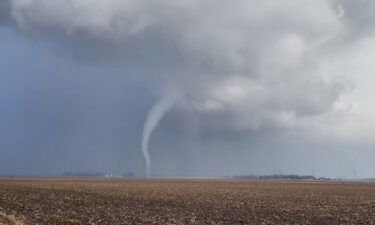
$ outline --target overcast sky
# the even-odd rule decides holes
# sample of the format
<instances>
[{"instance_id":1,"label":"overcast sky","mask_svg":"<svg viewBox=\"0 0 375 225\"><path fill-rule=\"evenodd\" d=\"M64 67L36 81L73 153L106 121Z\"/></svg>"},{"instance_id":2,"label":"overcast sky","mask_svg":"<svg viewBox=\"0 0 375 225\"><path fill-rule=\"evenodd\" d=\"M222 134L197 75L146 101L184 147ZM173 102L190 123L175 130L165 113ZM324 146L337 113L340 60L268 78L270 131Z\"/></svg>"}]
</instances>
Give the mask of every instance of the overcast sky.
<instances>
[{"instance_id":1,"label":"overcast sky","mask_svg":"<svg viewBox=\"0 0 375 225\"><path fill-rule=\"evenodd\" d=\"M152 175L199 176L285 173L350 178L355 170L357 177L375 177L375 68L375 2L370 0L290 0L286 1L274 0L263 1L247 0L224 1L172 0L0 0L0 174L56 175L68 171L122 173L132 171L138 175L146 175L142 143L145 121L155 120L149 143Z\"/></svg>"}]
</instances>

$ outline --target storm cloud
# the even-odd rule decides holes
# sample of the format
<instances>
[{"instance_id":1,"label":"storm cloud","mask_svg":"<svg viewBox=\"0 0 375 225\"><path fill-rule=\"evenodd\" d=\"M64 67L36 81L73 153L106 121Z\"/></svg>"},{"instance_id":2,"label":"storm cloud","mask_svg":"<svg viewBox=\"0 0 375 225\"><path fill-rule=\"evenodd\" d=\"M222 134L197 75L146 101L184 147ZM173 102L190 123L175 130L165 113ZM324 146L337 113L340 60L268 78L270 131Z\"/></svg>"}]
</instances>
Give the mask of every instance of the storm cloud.
<instances>
[{"instance_id":1,"label":"storm cloud","mask_svg":"<svg viewBox=\"0 0 375 225\"><path fill-rule=\"evenodd\" d=\"M59 0L14 0L1 3L0 18L5 22L3 43L14 43L13 35L25 46L18 49L11 47L8 51L15 55L1 70L9 78L13 66L29 68L19 72L19 79L10 82L13 90L25 84L25 91L32 91L35 101L26 111L24 126L30 130L35 116L47 113L50 117L40 119L47 127L51 125L56 140L49 139L48 159L56 161L56 154L66 155L69 162L74 148L83 157L94 153L85 169L131 170L142 171L141 143L143 123L148 112L165 94L171 86L181 92L179 100L161 121L150 141L151 158L155 160L153 174L184 175L266 173L286 167L290 172L303 173L319 168L322 175L345 176L358 165L343 166L358 154L358 163L375 154L370 149L374 145L372 133L375 119L372 115L375 110L370 101L373 67L369 60L375 52L373 37L372 11L375 5L369 1L265 1L179 1L163 0L150 2L141 0L77 1ZM62 138L58 132L63 128L83 131L72 137ZM124 156L124 167L111 168L110 160ZM370 176L375 169L364 162L361 168L364 176ZM13 93L3 97L11 106L15 102ZM43 136L50 128L42 127L37 133ZM7 154L14 154L29 145L25 144ZM99 159L108 153L112 154L105 163ZM28 137L40 145L46 141ZM28 54L32 55L21 64L19 60ZM15 148L15 144L7 143L3 147ZM20 96L18 101L27 101L27 96ZM56 144L60 147L60 153L53 149ZM49 165L41 165L38 170L46 169ZM79 162L67 164L74 168ZM60 166L56 171L67 169ZM29 74L24 74L28 70L34 71ZM55 80L51 85L48 79ZM85 149L89 146L95 150Z\"/></svg>"}]
</instances>

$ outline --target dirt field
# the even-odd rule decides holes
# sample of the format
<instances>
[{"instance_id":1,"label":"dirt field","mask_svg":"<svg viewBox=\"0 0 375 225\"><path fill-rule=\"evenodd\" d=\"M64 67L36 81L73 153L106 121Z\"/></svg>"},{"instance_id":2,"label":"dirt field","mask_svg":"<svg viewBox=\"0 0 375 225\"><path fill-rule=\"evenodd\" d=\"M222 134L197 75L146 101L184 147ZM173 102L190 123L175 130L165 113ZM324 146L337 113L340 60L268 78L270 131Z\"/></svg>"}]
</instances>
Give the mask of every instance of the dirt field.
<instances>
[{"instance_id":1,"label":"dirt field","mask_svg":"<svg viewBox=\"0 0 375 225\"><path fill-rule=\"evenodd\" d=\"M0 224L173 224L375 224L375 183L280 182L262 181L204 180L115 180L61 179L0 179Z\"/></svg>"}]
</instances>

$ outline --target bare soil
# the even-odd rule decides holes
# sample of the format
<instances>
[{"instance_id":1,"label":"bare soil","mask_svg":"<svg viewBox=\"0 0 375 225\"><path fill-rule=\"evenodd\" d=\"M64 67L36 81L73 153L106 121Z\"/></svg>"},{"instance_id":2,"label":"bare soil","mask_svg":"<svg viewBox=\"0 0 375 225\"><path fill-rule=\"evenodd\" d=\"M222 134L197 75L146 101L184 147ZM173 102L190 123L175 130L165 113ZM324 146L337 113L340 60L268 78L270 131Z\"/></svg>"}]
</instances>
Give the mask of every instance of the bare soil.
<instances>
[{"instance_id":1,"label":"bare soil","mask_svg":"<svg viewBox=\"0 0 375 225\"><path fill-rule=\"evenodd\" d=\"M144 180L138 179L0 179L0 224L13 224L17 221L24 224L72 224L221 224L375 224L375 183L343 182L306 182L272 181L216 180L176 180L154 179Z\"/></svg>"}]
</instances>

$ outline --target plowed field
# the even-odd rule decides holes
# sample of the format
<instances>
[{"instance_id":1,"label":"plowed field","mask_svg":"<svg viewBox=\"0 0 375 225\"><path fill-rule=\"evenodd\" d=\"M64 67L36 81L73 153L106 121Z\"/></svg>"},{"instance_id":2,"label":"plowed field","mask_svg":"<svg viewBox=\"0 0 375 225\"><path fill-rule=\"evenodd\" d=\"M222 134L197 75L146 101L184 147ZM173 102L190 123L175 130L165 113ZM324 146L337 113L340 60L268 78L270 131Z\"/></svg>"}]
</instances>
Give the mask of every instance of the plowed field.
<instances>
[{"instance_id":1,"label":"plowed field","mask_svg":"<svg viewBox=\"0 0 375 225\"><path fill-rule=\"evenodd\" d=\"M136 179L38 179L0 179L0 224L105 224L258 224L375 224L375 183L321 182L300 182L225 180L174 180L152 179L148 180Z\"/></svg>"}]
</instances>

